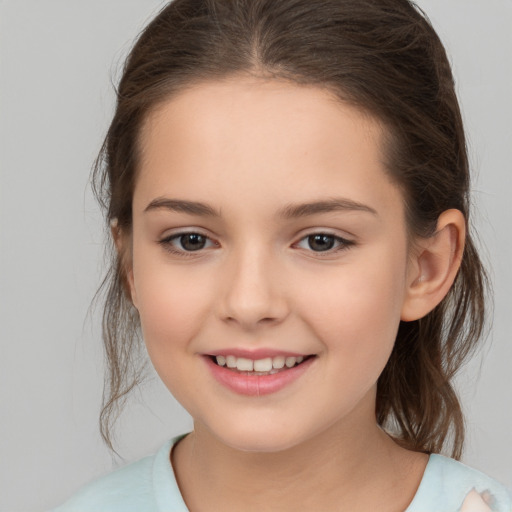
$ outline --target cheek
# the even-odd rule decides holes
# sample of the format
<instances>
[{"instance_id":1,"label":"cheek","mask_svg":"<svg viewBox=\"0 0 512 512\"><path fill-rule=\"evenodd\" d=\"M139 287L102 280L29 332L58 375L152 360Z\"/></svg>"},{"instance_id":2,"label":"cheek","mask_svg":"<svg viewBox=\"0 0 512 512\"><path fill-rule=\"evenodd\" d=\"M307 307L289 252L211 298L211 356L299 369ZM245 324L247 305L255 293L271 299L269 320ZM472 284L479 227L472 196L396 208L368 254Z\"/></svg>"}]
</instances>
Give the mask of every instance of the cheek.
<instances>
[{"instance_id":1,"label":"cheek","mask_svg":"<svg viewBox=\"0 0 512 512\"><path fill-rule=\"evenodd\" d=\"M207 308L203 285L192 279L184 279L184 272L171 271L167 265L160 266L155 264L145 265L142 260L139 269L134 263L134 274L138 300L142 332L148 354L155 369L163 382L176 399L183 404L188 403L187 397L199 384L189 380L189 369L194 357L193 340L201 330L207 315ZM188 382L187 388L183 386L183 382Z\"/></svg>"},{"instance_id":2,"label":"cheek","mask_svg":"<svg viewBox=\"0 0 512 512\"><path fill-rule=\"evenodd\" d=\"M302 310L307 312L305 317L324 344L329 352L337 354L345 361L359 361L361 365L374 363L378 366L385 365L393 346L399 324L405 288L405 252L402 260L391 250L377 253L366 259L339 269L328 279L316 280L316 287L312 281L306 289L314 292L303 297ZM357 364L353 369L357 371Z\"/></svg>"},{"instance_id":3,"label":"cheek","mask_svg":"<svg viewBox=\"0 0 512 512\"><path fill-rule=\"evenodd\" d=\"M209 299L206 292L209 288L203 279L194 278L178 267L159 263L157 259L148 257L144 254L137 255L134 259L134 284L137 296L137 303L142 329L149 354L156 366L158 362L155 358L164 358L178 348L183 348L201 328L206 318L208 309Z\"/></svg>"}]
</instances>

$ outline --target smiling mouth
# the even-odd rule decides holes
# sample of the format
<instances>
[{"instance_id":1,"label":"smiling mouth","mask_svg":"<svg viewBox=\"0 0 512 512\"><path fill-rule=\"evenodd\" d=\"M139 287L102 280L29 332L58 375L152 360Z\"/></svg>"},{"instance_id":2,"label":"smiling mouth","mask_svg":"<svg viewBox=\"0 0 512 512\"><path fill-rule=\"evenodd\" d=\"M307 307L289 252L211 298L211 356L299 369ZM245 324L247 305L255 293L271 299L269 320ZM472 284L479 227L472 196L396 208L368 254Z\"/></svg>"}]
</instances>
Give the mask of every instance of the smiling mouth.
<instances>
[{"instance_id":1,"label":"smiling mouth","mask_svg":"<svg viewBox=\"0 0 512 512\"><path fill-rule=\"evenodd\" d=\"M306 361L316 356L313 355L303 356L277 356L254 360L246 358L229 355L224 356L220 355L216 356L209 356L216 365L230 370L236 373L242 373L251 376L258 376L273 375L290 369L300 365Z\"/></svg>"}]
</instances>

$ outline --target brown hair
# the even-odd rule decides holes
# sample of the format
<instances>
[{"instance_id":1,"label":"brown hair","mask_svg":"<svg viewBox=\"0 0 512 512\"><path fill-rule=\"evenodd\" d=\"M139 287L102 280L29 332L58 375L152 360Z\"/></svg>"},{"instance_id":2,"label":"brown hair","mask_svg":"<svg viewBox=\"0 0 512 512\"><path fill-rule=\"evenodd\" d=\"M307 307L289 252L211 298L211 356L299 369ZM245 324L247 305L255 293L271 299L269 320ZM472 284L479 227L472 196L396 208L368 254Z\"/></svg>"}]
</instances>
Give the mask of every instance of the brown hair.
<instances>
[{"instance_id":1,"label":"brown hair","mask_svg":"<svg viewBox=\"0 0 512 512\"><path fill-rule=\"evenodd\" d=\"M149 112L175 93L195 83L245 74L278 79L330 89L341 99L374 116L387 127L386 165L390 174L403 191L410 232L425 237L433 234L440 213L456 207L469 219L469 173L465 138L451 70L444 48L425 15L409 0L176 0L164 7L139 37L126 62L117 92L117 107L94 171L95 190L109 222L116 218L121 229L130 232L132 219L132 199L137 169L137 144L142 124ZM458 459L462 452L464 428L462 408L450 381L481 338L484 321L485 275L469 230L461 267L449 295L431 313L417 321L401 323L392 355L378 382L376 409L377 422L388 429L400 443L414 451L439 452L451 445L450 454ZM123 266L118 255L112 250L112 266L103 284L106 294L103 324L108 367L101 420L101 433L110 447L111 427L127 395L141 378L139 318L125 291Z\"/></svg>"}]
</instances>

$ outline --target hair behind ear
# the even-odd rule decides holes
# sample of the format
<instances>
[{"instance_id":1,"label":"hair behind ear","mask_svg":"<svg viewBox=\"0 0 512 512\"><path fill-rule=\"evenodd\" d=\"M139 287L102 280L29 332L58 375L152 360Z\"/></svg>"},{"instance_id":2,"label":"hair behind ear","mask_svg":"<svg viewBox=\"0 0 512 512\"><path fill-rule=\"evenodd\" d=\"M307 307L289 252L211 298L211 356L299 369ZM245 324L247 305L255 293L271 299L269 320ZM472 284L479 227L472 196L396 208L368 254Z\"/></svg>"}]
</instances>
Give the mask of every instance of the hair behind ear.
<instances>
[{"instance_id":1,"label":"hair behind ear","mask_svg":"<svg viewBox=\"0 0 512 512\"><path fill-rule=\"evenodd\" d=\"M123 239L123 232L116 221L109 225L112 243L109 247L110 259L117 263L109 269L94 299L104 296L105 306L103 313L102 325L106 367L104 378L103 401L99 420L101 436L108 447L116 454L113 445L113 427L122 410L131 391L143 381L147 369L145 351L140 332L140 323L138 311L134 306L131 299L130 287L127 276L127 272L131 263L127 238Z\"/></svg>"},{"instance_id":2,"label":"hair behind ear","mask_svg":"<svg viewBox=\"0 0 512 512\"><path fill-rule=\"evenodd\" d=\"M452 384L453 377L479 345L485 324L485 297L488 286L488 279L471 239L467 238L459 270L452 286L442 301L424 317L409 322L401 321L392 355L378 381L376 412L378 423L385 428L402 444L410 449L432 453L442 453L447 445L452 447L447 454L460 460L464 444L464 417L460 403Z\"/></svg>"}]
</instances>

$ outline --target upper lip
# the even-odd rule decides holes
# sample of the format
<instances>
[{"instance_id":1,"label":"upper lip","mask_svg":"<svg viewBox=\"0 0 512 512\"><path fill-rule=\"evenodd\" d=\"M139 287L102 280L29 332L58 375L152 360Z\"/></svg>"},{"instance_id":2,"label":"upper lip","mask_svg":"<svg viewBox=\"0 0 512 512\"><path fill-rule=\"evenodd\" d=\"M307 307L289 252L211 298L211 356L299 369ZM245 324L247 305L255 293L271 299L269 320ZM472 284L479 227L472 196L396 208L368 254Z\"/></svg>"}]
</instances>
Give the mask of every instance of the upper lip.
<instances>
[{"instance_id":1,"label":"upper lip","mask_svg":"<svg viewBox=\"0 0 512 512\"><path fill-rule=\"evenodd\" d=\"M269 349L261 348L257 349L229 348L206 353L203 355L216 356L223 356L225 357L229 355L241 358L256 360L280 356L289 357L305 357L309 354L273 349Z\"/></svg>"}]
</instances>

